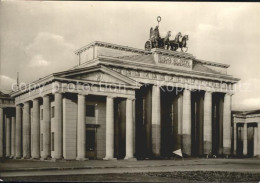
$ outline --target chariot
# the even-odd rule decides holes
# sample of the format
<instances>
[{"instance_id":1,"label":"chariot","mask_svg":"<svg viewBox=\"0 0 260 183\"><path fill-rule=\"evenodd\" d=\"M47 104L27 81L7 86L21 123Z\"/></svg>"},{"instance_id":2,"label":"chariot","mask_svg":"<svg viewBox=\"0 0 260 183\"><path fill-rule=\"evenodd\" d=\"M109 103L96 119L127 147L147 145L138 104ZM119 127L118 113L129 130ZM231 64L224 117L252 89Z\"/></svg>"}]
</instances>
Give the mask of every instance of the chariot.
<instances>
[{"instance_id":1,"label":"chariot","mask_svg":"<svg viewBox=\"0 0 260 183\"><path fill-rule=\"evenodd\" d=\"M187 52L188 49L187 44L188 39L188 35L182 36L182 34L180 32L176 35L174 40L170 40L171 32L172 31L168 31L166 36L163 38L161 38L159 31L159 22L161 21L161 17L159 16L157 17L158 25L153 29L151 26L150 30L150 34L149 41L148 39L145 43L145 50L149 51L154 48L158 48L163 49L176 51L180 47L182 52Z\"/></svg>"}]
</instances>

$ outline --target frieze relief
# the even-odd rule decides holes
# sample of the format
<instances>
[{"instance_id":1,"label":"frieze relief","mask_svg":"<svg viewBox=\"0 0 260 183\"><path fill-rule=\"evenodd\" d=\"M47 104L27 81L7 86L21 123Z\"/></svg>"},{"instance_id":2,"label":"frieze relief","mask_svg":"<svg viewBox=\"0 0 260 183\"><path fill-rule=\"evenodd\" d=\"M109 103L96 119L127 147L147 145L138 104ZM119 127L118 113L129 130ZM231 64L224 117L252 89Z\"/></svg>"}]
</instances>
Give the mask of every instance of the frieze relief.
<instances>
[{"instance_id":1,"label":"frieze relief","mask_svg":"<svg viewBox=\"0 0 260 183\"><path fill-rule=\"evenodd\" d=\"M111 69L126 76L132 76L130 77L149 79L154 80L158 80L176 83L184 84L188 84L197 86L200 85L206 87L216 88L221 89L227 89L232 90L233 87L231 83L222 83L221 81L217 82L205 80L197 79L186 77L173 75L167 74L160 74L152 72L146 71L141 71L129 70L112 67Z\"/></svg>"},{"instance_id":2,"label":"frieze relief","mask_svg":"<svg viewBox=\"0 0 260 183\"><path fill-rule=\"evenodd\" d=\"M174 66L178 67L182 67L190 69L192 69L192 61L191 59L181 58L171 56L159 55L158 56L158 63L171 65Z\"/></svg>"}]
</instances>

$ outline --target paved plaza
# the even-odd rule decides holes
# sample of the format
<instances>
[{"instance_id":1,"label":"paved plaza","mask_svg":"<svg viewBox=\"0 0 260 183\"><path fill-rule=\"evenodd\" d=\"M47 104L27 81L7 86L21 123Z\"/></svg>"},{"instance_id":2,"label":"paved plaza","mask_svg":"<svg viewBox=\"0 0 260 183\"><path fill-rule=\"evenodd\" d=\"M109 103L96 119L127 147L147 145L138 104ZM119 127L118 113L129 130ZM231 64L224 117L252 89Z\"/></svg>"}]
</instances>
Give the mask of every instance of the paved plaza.
<instances>
[{"instance_id":1,"label":"paved plaza","mask_svg":"<svg viewBox=\"0 0 260 183\"><path fill-rule=\"evenodd\" d=\"M25 160L5 160L1 162L0 167L0 177L3 178L7 177L24 176L32 176L55 175L63 175L96 174L107 174L136 173L159 172L194 171L209 171L232 172L236 172L253 173L260 174L260 160L252 158L248 159L203 159L195 158L197 159L173 160L154 160L132 161L119 160L115 161L89 160L91 161L55 161L57 162L49 161Z\"/></svg>"}]
</instances>

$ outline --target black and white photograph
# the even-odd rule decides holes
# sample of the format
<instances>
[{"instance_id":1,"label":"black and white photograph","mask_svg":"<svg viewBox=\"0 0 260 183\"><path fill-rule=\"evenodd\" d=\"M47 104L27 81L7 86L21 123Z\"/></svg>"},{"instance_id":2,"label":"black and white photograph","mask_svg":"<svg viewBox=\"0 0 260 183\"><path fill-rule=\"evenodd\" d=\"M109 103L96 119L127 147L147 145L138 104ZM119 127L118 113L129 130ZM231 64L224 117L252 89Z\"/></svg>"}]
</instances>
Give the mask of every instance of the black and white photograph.
<instances>
[{"instance_id":1,"label":"black and white photograph","mask_svg":"<svg viewBox=\"0 0 260 183\"><path fill-rule=\"evenodd\" d=\"M260 182L260 2L191 2L178 1L172 2L144 1L58 1L2 0L0 4L0 181L7 182L187 182Z\"/></svg>"}]
</instances>

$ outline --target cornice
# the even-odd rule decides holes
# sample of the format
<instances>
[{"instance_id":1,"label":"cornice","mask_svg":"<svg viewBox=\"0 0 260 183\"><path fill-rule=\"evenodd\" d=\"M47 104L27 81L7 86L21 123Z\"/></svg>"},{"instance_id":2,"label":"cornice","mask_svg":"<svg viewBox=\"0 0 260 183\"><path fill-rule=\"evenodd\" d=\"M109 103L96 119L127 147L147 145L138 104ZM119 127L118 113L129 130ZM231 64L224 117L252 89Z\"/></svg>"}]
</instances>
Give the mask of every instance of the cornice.
<instances>
[{"instance_id":1,"label":"cornice","mask_svg":"<svg viewBox=\"0 0 260 183\"><path fill-rule=\"evenodd\" d=\"M68 81L78 83L87 83L95 85L106 86L108 84L115 84L113 83L108 83L98 82L91 80L85 80L75 79L65 78L59 77L55 77L54 80L57 81ZM127 88L135 89L139 89L141 87L139 86L127 85L123 85Z\"/></svg>"},{"instance_id":2,"label":"cornice","mask_svg":"<svg viewBox=\"0 0 260 183\"><path fill-rule=\"evenodd\" d=\"M93 42L87 45L82 47L79 49L75 51L76 56L77 55L94 46L99 46L104 47L111 48L119 50L127 51L143 54L151 54L151 52L149 51L144 51L146 50L131 47L125 46L109 43L97 41Z\"/></svg>"},{"instance_id":3,"label":"cornice","mask_svg":"<svg viewBox=\"0 0 260 183\"><path fill-rule=\"evenodd\" d=\"M218 62L207 61L199 59L194 59L195 62L201 63L207 65L215 66L225 68L227 68L231 66L227 64L216 63Z\"/></svg>"},{"instance_id":4,"label":"cornice","mask_svg":"<svg viewBox=\"0 0 260 183\"><path fill-rule=\"evenodd\" d=\"M233 114L233 117L237 118L241 118L245 119L252 118L260 117L260 114L254 114L250 115L242 114Z\"/></svg>"},{"instance_id":5,"label":"cornice","mask_svg":"<svg viewBox=\"0 0 260 183\"><path fill-rule=\"evenodd\" d=\"M156 48L152 49L151 51L147 51L142 49L135 48L127 46L119 45L105 42L95 41L87 45L82 47L74 52L77 55L85 51L94 46L97 46L110 48L119 50L128 51L141 54L147 54L158 53L164 55L169 55L177 57L187 58L188 59L192 59L193 61L207 65L216 66L216 67L227 68L231 65L219 63L211 61L201 60L203 59L198 59L190 53L179 52L177 51L167 50Z\"/></svg>"},{"instance_id":6,"label":"cornice","mask_svg":"<svg viewBox=\"0 0 260 183\"><path fill-rule=\"evenodd\" d=\"M130 68L138 70L150 71L159 72L165 73L165 72L169 74L169 72L176 74L176 73L179 75L192 77L201 78L212 80L228 80L228 82L232 82L235 83L239 81L240 79L232 77L231 75L226 75L209 73L197 71L191 71L178 69L161 66L153 64L144 63L132 61L127 60L118 58L103 56L98 56L100 64L104 64L108 63L110 66L114 66L116 65L120 67Z\"/></svg>"},{"instance_id":7,"label":"cornice","mask_svg":"<svg viewBox=\"0 0 260 183\"><path fill-rule=\"evenodd\" d=\"M35 89L36 89L42 86L47 83L48 83L53 80L54 76L55 75L52 74L48 75L33 82L28 84L25 86L24 86L18 90L11 92L10 95L11 97L15 97L24 93L25 93L31 89L33 85L34 90Z\"/></svg>"}]
</instances>

